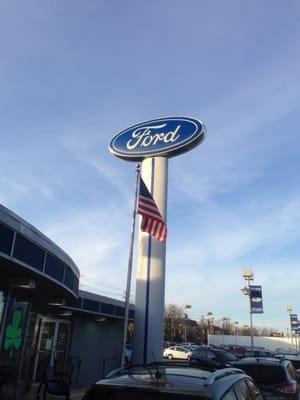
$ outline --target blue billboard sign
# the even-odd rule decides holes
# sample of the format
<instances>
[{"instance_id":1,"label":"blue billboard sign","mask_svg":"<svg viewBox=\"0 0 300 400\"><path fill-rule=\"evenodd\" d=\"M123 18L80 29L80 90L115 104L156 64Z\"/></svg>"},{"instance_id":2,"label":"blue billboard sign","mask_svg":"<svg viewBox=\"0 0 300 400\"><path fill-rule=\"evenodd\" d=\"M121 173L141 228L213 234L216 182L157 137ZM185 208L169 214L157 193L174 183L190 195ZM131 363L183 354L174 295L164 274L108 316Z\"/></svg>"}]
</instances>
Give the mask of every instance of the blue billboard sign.
<instances>
[{"instance_id":1,"label":"blue billboard sign","mask_svg":"<svg viewBox=\"0 0 300 400\"><path fill-rule=\"evenodd\" d=\"M202 122L192 118L184 117L170 117L151 120L134 125L118 133L111 141L109 145L109 150L118 157L130 161L141 161L146 158L159 156L164 157L172 157L188 151L198 145L204 140L206 132L205 126Z\"/></svg>"},{"instance_id":2,"label":"blue billboard sign","mask_svg":"<svg viewBox=\"0 0 300 400\"><path fill-rule=\"evenodd\" d=\"M262 293L262 287L257 285L251 285L250 288L250 295L251 309L251 313L263 313Z\"/></svg>"}]
</instances>

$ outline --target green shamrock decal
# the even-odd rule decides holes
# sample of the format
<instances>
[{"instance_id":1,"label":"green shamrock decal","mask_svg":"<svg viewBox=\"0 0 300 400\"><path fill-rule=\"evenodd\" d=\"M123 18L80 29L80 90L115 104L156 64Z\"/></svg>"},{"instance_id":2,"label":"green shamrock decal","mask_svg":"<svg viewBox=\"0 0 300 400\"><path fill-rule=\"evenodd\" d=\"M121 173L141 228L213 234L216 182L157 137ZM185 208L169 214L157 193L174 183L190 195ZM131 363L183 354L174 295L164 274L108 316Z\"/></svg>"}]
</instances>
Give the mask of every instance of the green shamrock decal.
<instances>
[{"instance_id":1,"label":"green shamrock decal","mask_svg":"<svg viewBox=\"0 0 300 400\"><path fill-rule=\"evenodd\" d=\"M22 327L21 329L20 325L22 318L22 313L23 315L22 309L16 309L13 311L11 323L7 326L5 332L5 336L4 349L6 350L10 349L9 358L12 358L13 354L13 349L19 350L21 343L22 331Z\"/></svg>"}]
</instances>

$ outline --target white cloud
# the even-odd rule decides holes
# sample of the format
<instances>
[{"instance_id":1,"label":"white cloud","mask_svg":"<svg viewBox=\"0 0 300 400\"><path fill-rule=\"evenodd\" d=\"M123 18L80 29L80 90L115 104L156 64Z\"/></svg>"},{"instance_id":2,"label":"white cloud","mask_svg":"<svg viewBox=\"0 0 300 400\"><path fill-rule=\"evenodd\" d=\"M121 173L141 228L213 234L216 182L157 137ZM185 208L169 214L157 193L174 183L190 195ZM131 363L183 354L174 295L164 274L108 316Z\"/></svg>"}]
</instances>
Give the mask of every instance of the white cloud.
<instances>
[{"instance_id":1,"label":"white cloud","mask_svg":"<svg viewBox=\"0 0 300 400\"><path fill-rule=\"evenodd\" d=\"M100 204L98 209L84 209L86 208L68 210L64 214L53 217L53 215L43 224L42 231L69 254L79 268L83 278L83 284L87 287L98 287L100 290L107 285L116 288L120 294L120 287L125 287L125 278L127 271L128 256L127 252L127 248L129 240L129 225L125 224L121 217L124 211L114 204L102 210Z\"/></svg>"},{"instance_id":2,"label":"white cloud","mask_svg":"<svg viewBox=\"0 0 300 400\"><path fill-rule=\"evenodd\" d=\"M191 260L192 265L196 264L205 266L208 263L220 263L238 259L246 254L261 248L273 248L277 249L296 242L300 236L300 195L287 199L281 199L280 203L269 201L263 206L259 201L254 205L250 203L237 206L233 209L215 205L212 205L197 212L199 224L198 228L194 229L193 236L188 238L183 246L177 246L176 240L168 257L170 263L186 260ZM183 241L183 236L178 240Z\"/></svg>"},{"instance_id":3,"label":"white cloud","mask_svg":"<svg viewBox=\"0 0 300 400\"><path fill-rule=\"evenodd\" d=\"M61 141L62 145L77 159L84 163L87 167L92 169L101 175L105 180L105 185L112 185L117 189L120 194L126 198L128 202L131 200L131 194L130 190L135 188L130 188L130 184L134 185L134 164L129 165L124 161L116 160L114 156L109 151L107 138L103 139L97 137L96 133L104 128L100 126L93 127L87 136L90 139L87 139L86 135L83 136L81 131L68 128L66 133L62 136ZM132 178L132 182L128 182L128 177ZM102 151L103 148L105 148L105 152ZM121 168L123 164L125 168ZM73 133L68 133L69 130Z\"/></svg>"},{"instance_id":4,"label":"white cloud","mask_svg":"<svg viewBox=\"0 0 300 400\"><path fill-rule=\"evenodd\" d=\"M280 205L271 202L262 207L259 202L254 206L248 208L242 207L236 207L234 211L215 206L209 209L210 213L202 219L199 212L199 229L193 232L193 236L186 237L182 236L178 241L172 241L168 244L167 259L167 273L166 286L167 302L186 303L193 305L193 316L199 316L212 309L221 316L227 314L233 319L243 319L245 305L242 301L239 290L242 284L241 270L248 267L253 269L257 280L256 283L264 286L266 314L260 324L284 327L285 315L283 311L285 303L291 302L297 304L300 300L300 296L297 284L300 278L300 269L296 262L289 260L289 251L285 254L285 249L291 246L297 246L300 236L300 195L287 199L281 199ZM281 261L276 259L280 253ZM264 262L267 258L273 261Z\"/></svg>"},{"instance_id":5,"label":"white cloud","mask_svg":"<svg viewBox=\"0 0 300 400\"><path fill-rule=\"evenodd\" d=\"M43 183L38 177L28 176L24 179L16 178L10 178L7 176L2 176L0 179L0 184L3 189L0 195L0 200L3 204L10 205L15 203L17 199L21 197L28 201L37 197L41 197L42 201L48 200L52 200L55 198L55 194L51 187L47 183Z\"/></svg>"}]
</instances>

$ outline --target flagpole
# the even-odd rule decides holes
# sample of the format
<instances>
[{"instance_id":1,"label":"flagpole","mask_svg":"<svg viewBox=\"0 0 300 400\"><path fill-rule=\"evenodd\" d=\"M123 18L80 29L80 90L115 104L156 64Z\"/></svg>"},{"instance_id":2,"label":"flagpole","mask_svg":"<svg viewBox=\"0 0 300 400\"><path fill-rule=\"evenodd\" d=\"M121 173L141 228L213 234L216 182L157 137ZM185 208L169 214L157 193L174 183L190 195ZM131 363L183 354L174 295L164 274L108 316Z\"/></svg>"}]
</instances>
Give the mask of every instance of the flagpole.
<instances>
[{"instance_id":1,"label":"flagpole","mask_svg":"<svg viewBox=\"0 0 300 400\"><path fill-rule=\"evenodd\" d=\"M125 356L124 358L127 337L128 323L129 308L130 300L130 293L131 279L132 271L133 257L134 239L136 219L137 207L138 191L139 185L140 169L140 165L138 162L136 165L136 180L135 197L133 214L131 228L131 235L130 248L128 264L127 279L126 289L125 304L124 328L123 335L123 339L121 359L121 368L124 368Z\"/></svg>"}]
</instances>

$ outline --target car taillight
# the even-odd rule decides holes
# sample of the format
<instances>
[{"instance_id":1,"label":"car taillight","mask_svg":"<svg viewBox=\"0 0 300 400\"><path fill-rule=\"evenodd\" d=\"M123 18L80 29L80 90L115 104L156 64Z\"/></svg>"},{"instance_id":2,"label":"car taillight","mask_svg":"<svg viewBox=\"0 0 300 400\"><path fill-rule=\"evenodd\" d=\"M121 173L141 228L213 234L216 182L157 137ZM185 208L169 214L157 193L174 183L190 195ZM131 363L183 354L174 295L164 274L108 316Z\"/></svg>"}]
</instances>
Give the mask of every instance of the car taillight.
<instances>
[{"instance_id":1,"label":"car taillight","mask_svg":"<svg viewBox=\"0 0 300 400\"><path fill-rule=\"evenodd\" d=\"M294 383L286 385L280 385L276 387L277 390L282 393L288 394L292 394L296 393L297 387L298 386Z\"/></svg>"}]
</instances>

